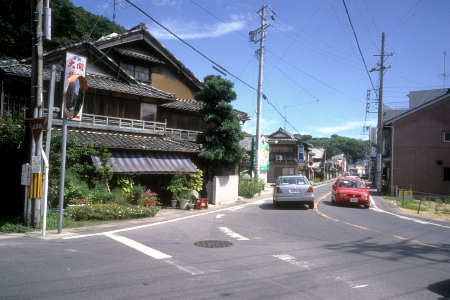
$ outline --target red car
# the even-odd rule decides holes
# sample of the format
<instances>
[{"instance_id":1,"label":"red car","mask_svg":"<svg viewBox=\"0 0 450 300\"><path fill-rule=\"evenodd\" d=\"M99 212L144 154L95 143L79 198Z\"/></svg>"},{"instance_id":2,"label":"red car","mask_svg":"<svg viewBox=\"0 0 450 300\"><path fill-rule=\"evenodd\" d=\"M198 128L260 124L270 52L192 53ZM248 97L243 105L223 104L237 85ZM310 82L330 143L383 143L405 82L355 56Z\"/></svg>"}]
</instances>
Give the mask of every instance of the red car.
<instances>
[{"instance_id":1,"label":"red car","mask_svg":"<svg viewBox=\"0 0 450 300\"><path fill-rule=\"evenodd\" d=\"M331 201L335 203L338 206L343 203L348 204L364 205L364 208L369 208L371 199L370 198L369 186L366 185L361 179L357 178L349 178L345 177L343 178L339 178L332 186L332 190Z\"/></svg>"}]
</instances>

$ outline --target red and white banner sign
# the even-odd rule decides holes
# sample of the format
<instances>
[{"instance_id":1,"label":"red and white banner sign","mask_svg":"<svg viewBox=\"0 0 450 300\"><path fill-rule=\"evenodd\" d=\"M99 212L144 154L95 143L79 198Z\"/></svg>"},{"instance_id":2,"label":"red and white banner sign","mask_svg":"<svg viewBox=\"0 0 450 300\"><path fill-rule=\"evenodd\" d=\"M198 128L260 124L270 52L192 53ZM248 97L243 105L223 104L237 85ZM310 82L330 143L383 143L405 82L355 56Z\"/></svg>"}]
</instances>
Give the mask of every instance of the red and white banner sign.
<instances>
[{"instance_id":1,"label":"red and white banner sign","mask_svg":"<svg viewBox=\"0 0 450 300\"><path fill-rule=\"evenodd\" d=\"M64 85L64 93L65 93L68 85L68 81L71 76L74 75L81 75L85 77L86 70L87 58L75 54L69 53L67 51L66 56L65 70ZM76 120L81 121L82 115L82 108L81 108L79 113L71 120ZM64 109L62 109L62 114L64 114Z\"/></svg>"}]
</instances>

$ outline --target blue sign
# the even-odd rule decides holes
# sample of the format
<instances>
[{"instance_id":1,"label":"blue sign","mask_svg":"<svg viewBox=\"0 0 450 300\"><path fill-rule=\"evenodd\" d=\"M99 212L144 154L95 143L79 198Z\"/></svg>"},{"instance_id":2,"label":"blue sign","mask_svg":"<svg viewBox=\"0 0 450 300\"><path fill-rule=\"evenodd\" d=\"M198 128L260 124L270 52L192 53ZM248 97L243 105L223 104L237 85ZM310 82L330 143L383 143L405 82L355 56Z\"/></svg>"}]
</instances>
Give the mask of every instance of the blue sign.
<instances>
[{"instance_id":1,"label":"blue sign","mask_svg":"<svg viewBox=\"0 0 450 300\"><path fill-rule=\"evenodd\" d=\"M298 157L299 164L303 164L304 162L304 145L299 145L298 147L299 159Z\"/></svg>"}]
</instances>

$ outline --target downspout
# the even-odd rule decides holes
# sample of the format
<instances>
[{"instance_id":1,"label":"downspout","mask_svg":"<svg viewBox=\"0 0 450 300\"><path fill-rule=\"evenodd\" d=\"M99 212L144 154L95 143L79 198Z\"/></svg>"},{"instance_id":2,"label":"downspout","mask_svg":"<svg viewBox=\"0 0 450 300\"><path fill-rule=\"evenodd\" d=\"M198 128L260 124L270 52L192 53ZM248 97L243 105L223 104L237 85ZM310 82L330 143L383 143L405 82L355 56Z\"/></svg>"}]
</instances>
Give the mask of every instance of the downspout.
<instances>
[{"instance_id":1,"label":"downspout","mask_svg":"<svg viewBox=\"0 0 450 300\"><path fill-rule=\"evenodd\" d=\"M394 126L386 126L386 125L383 127L387 127L391 129L391 160L390 177L389 194L392 195L393 195L395 190L394 181L394 139Z\"/></svg>"}]
</instances>

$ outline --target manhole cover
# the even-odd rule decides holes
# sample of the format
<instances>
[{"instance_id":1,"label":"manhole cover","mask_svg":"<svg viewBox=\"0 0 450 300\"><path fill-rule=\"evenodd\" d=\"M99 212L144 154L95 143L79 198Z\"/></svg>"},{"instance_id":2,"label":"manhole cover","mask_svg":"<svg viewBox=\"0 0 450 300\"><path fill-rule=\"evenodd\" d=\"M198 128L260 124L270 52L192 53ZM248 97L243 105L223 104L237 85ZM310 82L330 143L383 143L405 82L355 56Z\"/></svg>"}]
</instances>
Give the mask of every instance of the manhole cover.
<instances>
[{"instance_id":1,"label":"manhole cover","mask_svg":"<svg viewBox=\"0 0 450 300\"><path fill-rule=\"evenodd\" d=\"M233 243L226 241L212 240L208 240L206 241L199 241L194 243L195 246L207 248L218 248L229 247L233 245Z\"/></svg>"}]
</instances>

